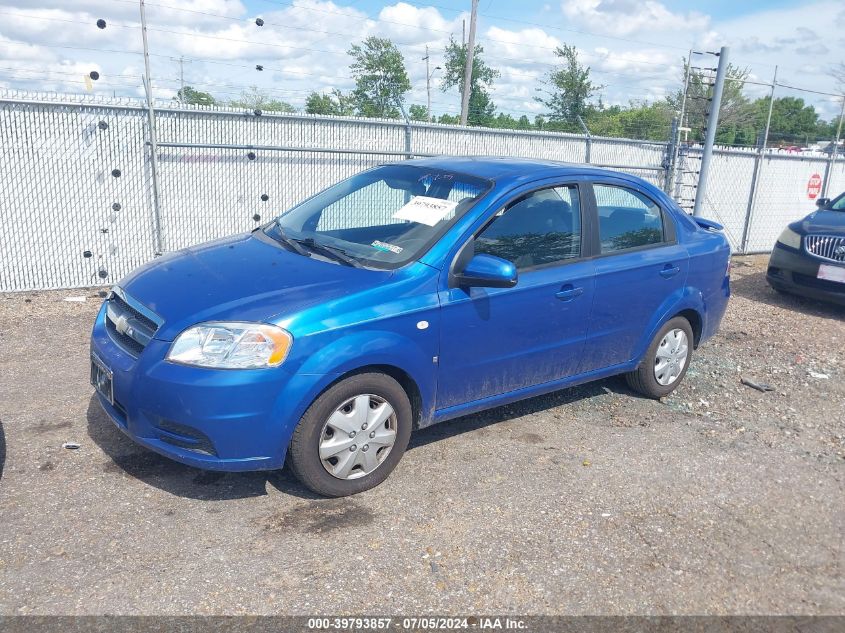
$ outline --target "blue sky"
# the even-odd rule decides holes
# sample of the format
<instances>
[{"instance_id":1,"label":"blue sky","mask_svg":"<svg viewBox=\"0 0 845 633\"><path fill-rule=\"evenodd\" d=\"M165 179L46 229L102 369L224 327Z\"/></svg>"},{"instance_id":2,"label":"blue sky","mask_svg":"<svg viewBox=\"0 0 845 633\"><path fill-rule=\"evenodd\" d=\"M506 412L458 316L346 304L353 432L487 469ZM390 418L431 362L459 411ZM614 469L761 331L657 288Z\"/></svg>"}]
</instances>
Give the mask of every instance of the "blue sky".
<instances>
[{"instance_id":1,"label":"blue sky","mask_svg":"<svg viewBox=\"0 0 845 633\"><path fill-rule=\"evenodd\" d=\"M502 111L532 117L544 110L534 97L555 63L554 48L564 42L577 46L582 61L590 67L604 103L652 102L679 88L684 54L691 47L708 51L729 44L732 62L749 69L751 81L768 83L777 64L781 83L821 92L842 94L830 71L845 59L845 4L835 0L710 0L707 4L690 0L480 0L478 40L484 47L486 60L502 72L493 89L493 100ZM350 44L372 34L393 39L403 53L413 88L408 101L425 104L425 67L421 59L428 44L435 66L451 33L458 37L471 0L437 0L433 4L412 0L147 0L155 95L170 99L179 87L181 70L186 82L225 100L234 98L251 85L301 108L309 91L349 90L354 84L348 71ZM20 89L141 95L139 76L143 72L136 0L0 0L0 86ZM838 114L841 101L831 96L778 88L778 96L802 96L829 119ZM455 91L441 92L436 73L432 101L435 114L459 111L459 97ZM745 88L750 97L765 94L768 88L750 82ZM99 71L101 79L89 87L83 77L91 70ZM93 25L101 17L110 25L101 31ZM258 15L266 19L264 28L253 24Z\"/></svg>"}]
</instances>

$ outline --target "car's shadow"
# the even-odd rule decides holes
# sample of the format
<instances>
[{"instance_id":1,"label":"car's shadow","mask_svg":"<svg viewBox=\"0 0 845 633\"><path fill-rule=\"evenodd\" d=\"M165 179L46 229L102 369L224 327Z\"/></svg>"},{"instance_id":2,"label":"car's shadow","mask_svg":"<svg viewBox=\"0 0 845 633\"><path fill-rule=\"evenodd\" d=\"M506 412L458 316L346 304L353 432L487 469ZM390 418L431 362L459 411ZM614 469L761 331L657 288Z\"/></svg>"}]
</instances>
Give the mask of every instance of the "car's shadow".
<instances>
[{"instance_id":1,"label":"car's shadow","mask_svg":"<svg viewBox=\"0 0 845 633\"><path fill-rule=\"evenodd\" d=\"M462 417L439 424L416 430L411 437L408 450L421 447L436 441L474 431L481 428L597 396L610 392L642 397L627 388L624 381L618 378L610 378L534 397Z\"/></svg>"},{"instance_id":2,"label":"car's shadow","mask_svg":"<svg viewBox=\"0 0 845 633\"><path fill-rule=\"evenodd\" d=\"M826 318L839 319L845 318L845 307L812 299L775 291L767 282L765 272L755 272L747 274L734 276L731 280L731 294L772 306L801 312L805 314Z\"/></svg>"},{"instance_id":3,"label":"car's shadow","mask_svg":"<svg viewBox=\"0 0 845 633\"><path fill-rule=\"evenodd\" d=\"M87 431L89 436L104 452L110 459L102 464L104 472L118 474L123 472L145 483L180 497L214 501L244 498L266 495L268 483L284 493L304 498L313 499L318 497L301 485L286 469L281 471L261 471L242 473L229 473L203 470L181 464L137 445L120 431L108 417L98 402L96 395L92 395L87 411Z\"/></svg>"},{"instance_id":4,"label":"car's shadow","mask_svg":"<svg viewBox=\"0 0 845 633\"><path fill-rule=\"evenodd\" d=\"M255 497L267 494L267 484L286 494L307 499L320 498L301 485L288 470L239 473L228 473L201 470L178 463L137 445L116 428L100 406L96 396L92 395L87 412L87 429L89 437L100 447L109 458L101 466L106 473L124 473L145 483L177 496L194 499L211 501ZM612 378L543 395L414 431L411 438L408 450L413 450L434 442L476 430L486 426L611 392L634 395L619 378Z\"/></svg>"}]
</instances>

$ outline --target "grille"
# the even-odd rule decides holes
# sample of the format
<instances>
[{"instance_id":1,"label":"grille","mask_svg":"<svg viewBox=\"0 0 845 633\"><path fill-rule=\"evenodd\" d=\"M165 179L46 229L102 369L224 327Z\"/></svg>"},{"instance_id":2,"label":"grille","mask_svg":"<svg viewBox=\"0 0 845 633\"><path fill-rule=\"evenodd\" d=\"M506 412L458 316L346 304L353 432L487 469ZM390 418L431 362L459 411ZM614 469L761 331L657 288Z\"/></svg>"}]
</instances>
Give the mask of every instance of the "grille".
<instances>
[{"instance_id":1,"label":"grille","mask_svg":"<svg viewBox=\"0 0 845 633\"><path fill-rule=\"evenodd\" d=\"M106 309L106 329L112 339L127 352L136 357L143 351L156 332L162 320L118 288L114 288L107 302Z\"/></svg>"},{"instance_id":2,"label":"grille","mask_svg":"<svg viewBox=\"0 0 845 633\"><path fill-rule=\"evenodd\" d=\"M117 331L115 324L110 318L106 318L106 327L107 331L113 340L126 350L136 357L142 352L146 345L127 335Z\"/></svg>"},{"instance_id":3,"label":"grille","mask_svg":"<svg viewBox=\"0 0 845 633\"><path fill-rule=\"evenodd\" d=\"M845 262L845 236L815 235L809 235L805 237L805 248L807 252L820 258L836 262Z\"/></svg>"},{"instance_id":4,"label":"grille","mask_svg":"<svg viewBox=\"0 0 845 633\"><path fill-rule=\"evenodd\" d=\"M117 307L122 311L129 314L149 329L153 331L157 330L159 324L154 321L136 308L132 306L120 295L116 293L111 296L111 303Z\"/></svg>"}]
</instances>

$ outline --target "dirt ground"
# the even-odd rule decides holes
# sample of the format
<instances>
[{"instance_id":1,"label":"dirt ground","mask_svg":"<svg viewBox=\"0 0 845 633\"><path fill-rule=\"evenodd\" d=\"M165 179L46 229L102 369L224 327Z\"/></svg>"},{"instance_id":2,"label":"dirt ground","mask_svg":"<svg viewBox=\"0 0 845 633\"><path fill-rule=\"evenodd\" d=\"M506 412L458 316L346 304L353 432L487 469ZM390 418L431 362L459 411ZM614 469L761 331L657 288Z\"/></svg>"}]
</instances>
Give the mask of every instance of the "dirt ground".
<instances>
[{"instance_id":1,"label":"dirt ground","mask_svg":"<svg viewBox=\"0 0 845 633\"><path fill-rule=\"evenodd\" d=\"M845 614L843 555L845 519L845 309L776 294L764 283L765 256L735 259L732 299L720 333L697 352L683 385L662 403L638 398L618 379L606 380L467 417L415 433L409 452L384 485L364 494L340 500L315 499L286 473L223 474L193 470L141 449L116 430L101 411L88 384L88 335L100 300L94 290L5 295L0 300L0 613L6 614L351 614L495 613L530 614L750 614ZM742 378L773 386L764 394L740 383ZM83 295L85 303L66 303L65 297ZM63 442L79 442L79 450L62 449Z\"/></svg>"}]
</instances>

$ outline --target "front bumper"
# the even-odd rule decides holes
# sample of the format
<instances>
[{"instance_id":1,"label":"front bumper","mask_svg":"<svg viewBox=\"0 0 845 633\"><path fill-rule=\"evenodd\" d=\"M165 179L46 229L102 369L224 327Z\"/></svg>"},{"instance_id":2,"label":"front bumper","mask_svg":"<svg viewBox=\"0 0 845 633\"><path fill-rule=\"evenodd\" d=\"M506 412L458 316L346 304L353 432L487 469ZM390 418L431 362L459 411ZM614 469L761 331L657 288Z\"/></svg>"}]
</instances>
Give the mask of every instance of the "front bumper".
<instances>
[{"instance_id":1,"label":"front bumper","mask_svg":"<svg viewBox=\"0 0 845 633\"><path fill-rule=\"evenodd\" d=\"M154 339L136 358L112 339L105 327L105 311L101 310L95 322L91 340L91 351L112 371L114 405L98 393L96 397L113 423L136 443L179 462L204 469L231 471L267 470L282 468L289 440L300 417L313 398L313 391L319 388L320 376L291 374L281 367L255 370L219 370L186 366L163 361L171 343Z\"/></svg>"},{"instance_id":2,"label":"front bumper","mask_svg":"<svg viewBox=\"0 0 845 633\"><path fill-rule=\"evenodd\" d=\"M776 289L814 299L845 305L845 283L841 283L817 278L820 263L838 265L833 262L825 262L804 252L786 247L777 242L770 257L766 278L769 284Z\"/></svg>"}]
</instances>

